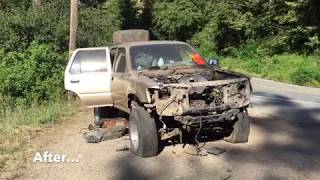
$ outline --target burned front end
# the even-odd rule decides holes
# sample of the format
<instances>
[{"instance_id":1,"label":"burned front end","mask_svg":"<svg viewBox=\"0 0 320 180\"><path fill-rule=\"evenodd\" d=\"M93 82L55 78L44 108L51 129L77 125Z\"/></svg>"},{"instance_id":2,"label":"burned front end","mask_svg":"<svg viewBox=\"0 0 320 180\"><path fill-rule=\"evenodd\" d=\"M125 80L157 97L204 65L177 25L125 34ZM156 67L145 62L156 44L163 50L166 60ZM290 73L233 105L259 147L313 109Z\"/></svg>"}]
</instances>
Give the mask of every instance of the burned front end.
<instances>
[{"instance_id":1,"label":"burned front end","mask_svg":"<svg viewBox=\"0 0 320 180\"><path fill-rule=\"evenodd\" d=\"M237 115L248 107L251 90L250 80L247 78L240 78L212 81L202 80L201 77L193 76L191 78L175 83L165 83L160 85L159 89L155 89L149 90L152 97L153 105L157 114L163 119L167 119L170 117L181 125L182 128L190 130L191 129L197 129L200 125L204 129L210 129L221 128L223 124L234 123Z\"/></svg>"}]
</instances>

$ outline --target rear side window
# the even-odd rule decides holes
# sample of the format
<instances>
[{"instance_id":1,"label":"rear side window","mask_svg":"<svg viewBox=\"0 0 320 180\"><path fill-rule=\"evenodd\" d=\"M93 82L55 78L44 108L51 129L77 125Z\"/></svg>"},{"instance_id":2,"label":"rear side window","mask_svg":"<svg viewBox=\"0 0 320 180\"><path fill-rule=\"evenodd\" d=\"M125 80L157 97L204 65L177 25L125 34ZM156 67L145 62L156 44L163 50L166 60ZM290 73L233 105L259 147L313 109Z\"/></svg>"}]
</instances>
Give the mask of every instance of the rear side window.
<instances>
[{"instance_id":1,"label":"rear side window","mask_svg":"<svg viewBox=\"0 0 320 180\"><path fill-rule=\"evenodd\" d=\"M75 57L71 67L70 72L72 74L84 73L93 72L106 72L107 70L106 50L82 50L82 51L78 51Z\"/></svg>"}]
</instances>

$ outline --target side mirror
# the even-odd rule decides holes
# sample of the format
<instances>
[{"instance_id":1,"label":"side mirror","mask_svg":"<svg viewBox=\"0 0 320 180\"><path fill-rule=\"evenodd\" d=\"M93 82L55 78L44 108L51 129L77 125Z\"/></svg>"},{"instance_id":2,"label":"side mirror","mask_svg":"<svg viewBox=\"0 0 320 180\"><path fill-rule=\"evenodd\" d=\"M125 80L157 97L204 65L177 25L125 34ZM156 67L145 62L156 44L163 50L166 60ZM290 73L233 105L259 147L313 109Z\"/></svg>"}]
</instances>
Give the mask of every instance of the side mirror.
<instances>
[{"instance_id":1,"label":"side mirror","mask_svg":"<svg viewBox=\"0 0 320 180\"><path fill-rule=\"evenodd\" d=\"M212 67L214 66L218 66L219 64L219 59L217 58L210 58L208 62L208 65Z\"/></svg>"}]
</instances>

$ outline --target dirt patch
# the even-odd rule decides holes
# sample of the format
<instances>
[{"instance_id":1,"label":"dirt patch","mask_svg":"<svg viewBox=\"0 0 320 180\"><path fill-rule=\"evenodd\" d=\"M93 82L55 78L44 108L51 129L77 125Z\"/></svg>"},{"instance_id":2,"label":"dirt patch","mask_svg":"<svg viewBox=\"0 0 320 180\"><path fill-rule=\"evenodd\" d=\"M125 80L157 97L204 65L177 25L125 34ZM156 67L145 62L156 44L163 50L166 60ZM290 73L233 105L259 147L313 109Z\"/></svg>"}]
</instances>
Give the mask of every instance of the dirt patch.
<instances>
[{"instance_id":1,"label":"dirt patch","mask_svg":"<svg viewBox=\"0 0 320 180\"><path fill-rule=\"evenodd\" d=\"M49 131L33 145L34 149L29 153L26 167L18 173L18 179L169 179L209 179L225 179L231 177L231 167L220 159L214 156L199 157L176 152L182 152L182 145L166 147L159 156L145 159L132 155L130 151L118 151L118 149L125 146L129 146L129 140L127 136L117 139L106 141L96 144L89 144L85 142L79 130L91 123L92 113L85 110L73 118L68 120ZM64 154L68 157L73 158L78 158L78 163L31 163L36 151L43 152L48 151L54 154Z\"/></svg>"},{"instance_id":2,"label":"dirt patch","mask_svg":"<svg viewBox=\"0 0 320 180\"><path fill-rule=\"evenodd\" d=\"M159 156L144 159L134 156L128 151L117 151L123 147L128 147L129 139L127 136L117 139L110 140L95 144L90 144L86 143L79 132L80 129L86 127L91 123L92 115L91 110L83 111L53 128L50 128L34 141L33 150L28 153L25 167L17 171L16 176L20 179L135 179L309 179L317 179L319 176L319 158L317 154L316 144L312 144L310 138L302 140L296 127L290 121L286 121L256 109L250 109L249 113L252 123L249 143L241 144L232 144L221 141L207 143L205 147L209 149L213 147L222 148L225 152L217 156L212 155L202 156L187 155L181 145L171 146L166 146ZM78 163L31 163L36 151L44 152L48 151L54 154L64 154L68 157L78 159ZM304 135L318 134L316 128L315 131L307 132L304 131Z\"/></svg>"},{"instance_id":3,"label":"dirt patch","mask_svg":"<svg viewBox=\"0 0 320 180\"><path fill-rule=\"evenodd\" d=\"M61 118L58 122L54 124L45 125L41 127L20 127L21 131L25 131L19 133L19 136L17 136L13 139L3 142L6 143L10 143L13 147L18 147L12 155L5 160L7 160L6 165L1 168L0 173L0 179L14 179L23 175L25 171L33 165L31 162L34 156L35 152L45 149L48 144L53 143L57 143L59 139L63 138L62 132L68 131L68 128L74 123L78 123L81 116L90 112L87 108L83 108L79 109L75 108L72 113L75 115ZM18 143L17 146L12 145L14 143Z\"/></svg>"}]
</instances>

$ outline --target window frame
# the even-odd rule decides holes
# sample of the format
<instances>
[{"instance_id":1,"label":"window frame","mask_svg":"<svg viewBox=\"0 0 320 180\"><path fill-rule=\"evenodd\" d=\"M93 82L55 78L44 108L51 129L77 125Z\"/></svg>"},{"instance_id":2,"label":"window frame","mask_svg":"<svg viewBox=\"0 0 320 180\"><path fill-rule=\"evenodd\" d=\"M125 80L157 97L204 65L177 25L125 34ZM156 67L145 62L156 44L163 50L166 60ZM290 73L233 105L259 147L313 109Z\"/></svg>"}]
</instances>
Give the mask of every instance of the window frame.
<instances>
[{"instance_id":1,"label":"window frame","mask_svg":"<svg viewBox=\"0 0 320 180\"><path fill-rule=\"evenodd\" d=\"M70 66L69 73L73 75L77 75L89 73L106 73L110 71L108 67L108 51L106 49L102 48L100 49L80 49L76 51L74 56L73 59L73 60ZM74 65L77 60L77 58L81 52L85 52L86 51L104 51L105 53L104 60L106 65L106 69L102 71L89 71L83 72L81 66L81 58L78 58L78 62L80 67L78 72L74 73L73 74L72 69Z\"/></svg>"},{"instance_id":2,"label":"window frame","mask_svg":"<svg viewBox=\"0 0 320 180\"><path fill-rule=\"evenodd\" d=\"M78 61L77 58L79 50L74 56L74 57L70 66L69 73L73 75L77 75L81 74L81 62L79 58L78 57ZM72 72L72 70L76 62L78 63L79 69L78 67L77 72Z\"/></svg>"},{"instance_id":3,"label":"window frame","mask_svg":"<svg viewBox=\"0 0 320 180\"><path fill-rule=\"evenodd\" d=\"M115 73L122 74L128 74L128 64L127 49L124 47L118 47L113 68L113 72ZM124 72L119 72L117 71L120 61L122 57L123 56L124 56L125 67ZM122 55L123 53L119 51L123 50L122 49L124 50L124 55ZM119 57L120 54L121 56Z\"/></svg>"}]
</instances>

